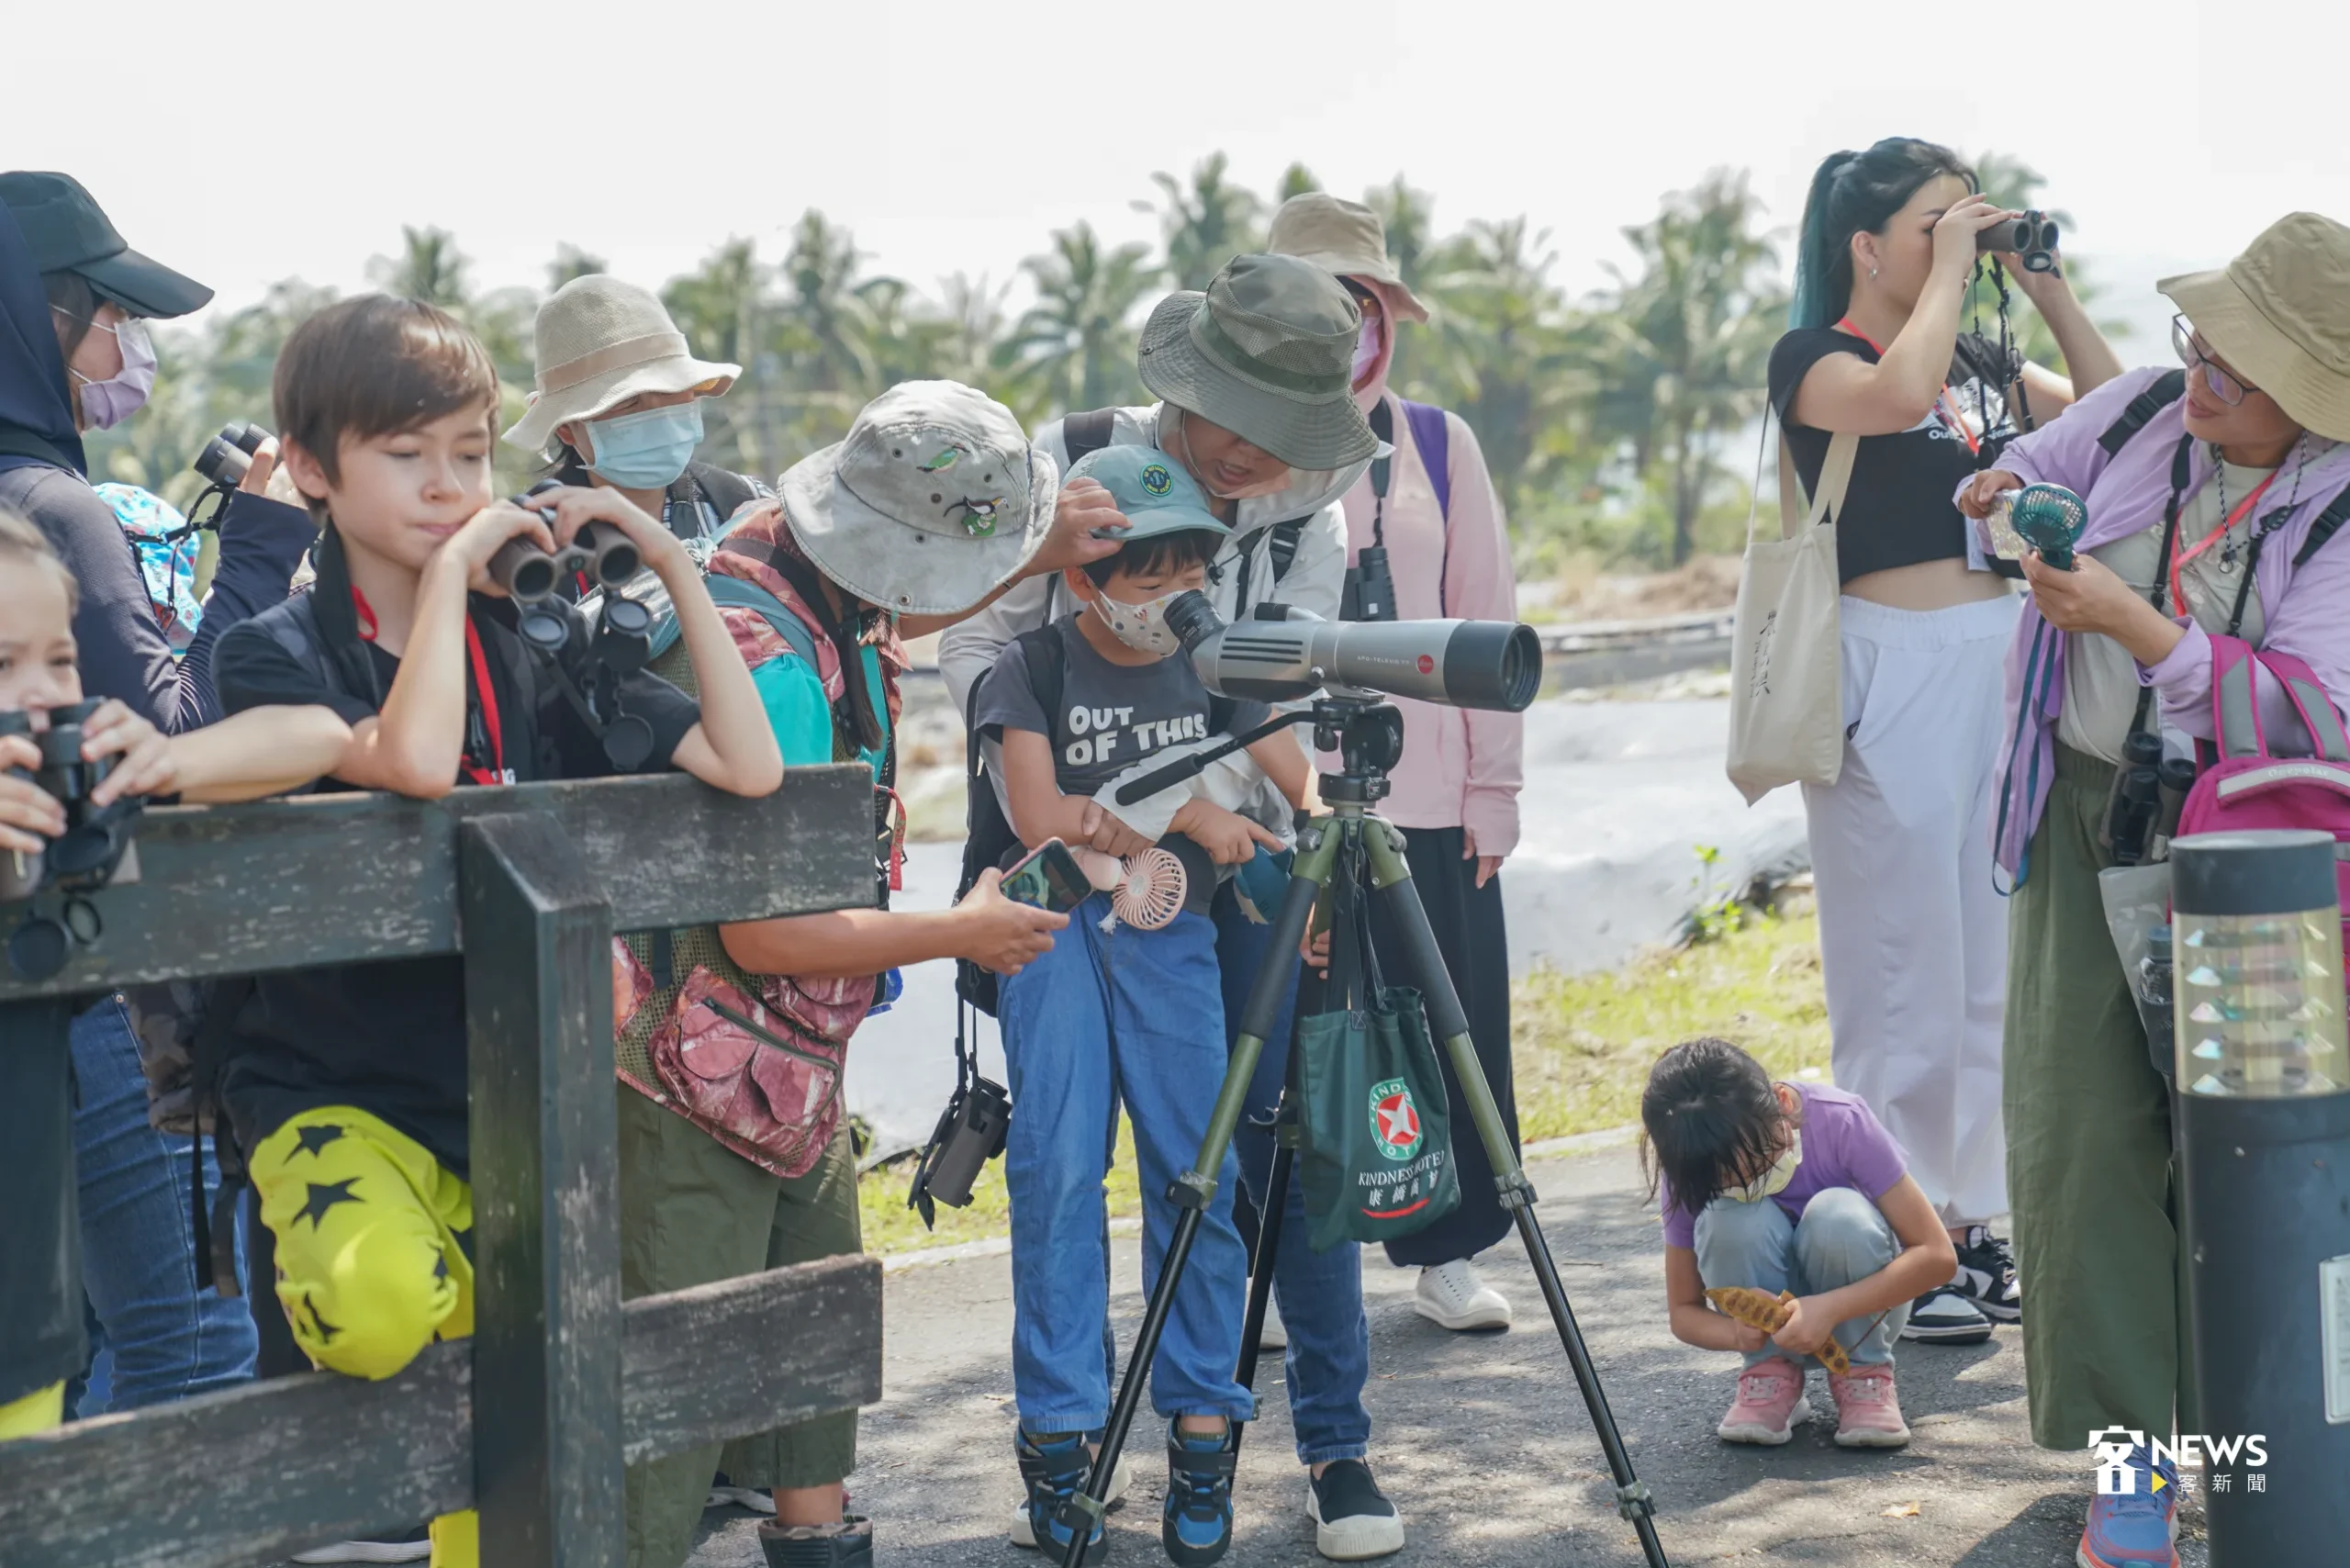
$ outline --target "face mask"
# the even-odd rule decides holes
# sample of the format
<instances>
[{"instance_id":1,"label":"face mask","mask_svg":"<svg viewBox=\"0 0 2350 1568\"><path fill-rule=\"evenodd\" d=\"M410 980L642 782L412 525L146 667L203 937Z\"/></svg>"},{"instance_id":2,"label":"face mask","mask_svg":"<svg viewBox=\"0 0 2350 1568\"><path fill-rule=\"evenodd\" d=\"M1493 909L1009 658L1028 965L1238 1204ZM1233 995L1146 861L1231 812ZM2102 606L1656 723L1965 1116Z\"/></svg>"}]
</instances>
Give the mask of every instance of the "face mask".
<instances>
[{"instance_id":1,"label":"face mask","mask_svg":"<svg viewBox=\"0 0 2350 1568\"><path fill-rule=\"evenodd\" d=\"M1799 1130L1790 1129L1788 1146L1766 1172L1742 1188L1734 1188L1723 1194L1738 1201L1751 1204L1775 1196L1789 1185L1802 1158Z\"/></svg>"},{"instance_id":2,"label":"face mask","mask_svg":"<svg viewBox=\"0 0 2350 1568\"><path fill-rule=\"evenodd\" d=\"M588 422L593 456L587 464L590 471L618 487L634 489L664 489L682 475L704 434L699 399Z\"/></svg>"},{"instance_id":3,"label":"face mask","mask_svg":"<svg viewBox=\"0 0 2350 1568\"><path fill-rule=\"evenodd\" d=\"M85 429L106 430L123 422L146 403L151 392L158 363L143 322L132 318L112 325L92 322L93 330L112 332L118 341L123 364L117 374L102 381L92 381L77 370L71 373L83 381L79 395Z\"/></svg>"},{"instance_id":4,"label":"face mask","mask_svg":"<svg viewBox=\"0 0 2350 1568\"><path fill-rule=\"evenodd\" d=\"M1382 318L1367 316L1363 319L1351 371L1351 382L1359 386L1377 364L1382 345Z\"/></svg>"},{"instance_id":5,"label":"face mask","mask_svg":"<svg viewBox=\"0 0 2350 1568\"><path fill-rule=\"evenodd\" d=\"M1118 600L1097 589L1091 604L1095 614L1122 644L1138 652L1165 656L1181 651L1181 642L1166 623L1166 609L1185 589L1169 592L1151 600L1137 604Z\"/></svg>"}]
</instances>

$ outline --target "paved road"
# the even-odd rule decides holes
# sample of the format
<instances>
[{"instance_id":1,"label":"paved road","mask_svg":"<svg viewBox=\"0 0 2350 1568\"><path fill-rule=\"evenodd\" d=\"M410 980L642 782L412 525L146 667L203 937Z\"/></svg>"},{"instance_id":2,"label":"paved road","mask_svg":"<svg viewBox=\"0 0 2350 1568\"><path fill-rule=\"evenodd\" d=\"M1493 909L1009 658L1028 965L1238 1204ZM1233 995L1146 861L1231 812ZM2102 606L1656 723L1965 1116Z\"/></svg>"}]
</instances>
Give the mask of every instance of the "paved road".
<instances>
[{"instance_id":1,"label":"paved road","mask_svg":"<svg viewBox=\"0 0 2350 1568\"><path fill-rule=\"evenodd\" d=\"M1536 1164L1547 1230L1637 1467L1659 1498L1661 1535L1673 1562L1831 1565L1835 1568L2056 1568L2072 1563L2089 1483L2085 1457L2034 1450L2026 1437L2020 1342L2011 1328L1986 1347L1905 1350L1901 1391L1917 1441L1902 1453L1849 1453L1832 1447L1823 1422L1776 1451L1721 1445L1710 1431L1730 1393L1726 1359L1673 1342L1660 1309L1655 1232L1628 1148ZM1488 1272L1518 1307L1518 1327L1497 1338L1449 1336L1411 1313L1410 1277L1373 1255L1366 1262L1374 1359L1375 1465L1413 1534L1398 1563L1636 1568L1642 1559L1616 1515L1602 1457L1516 1241L1487 1256ZM1006 1259L996 1255L893 1271L889 1280L886 1401L867 1414L855 1506L880 1521L880 1560L910 1568L1023 1568L1040 1560L1007 1546L1002 1529L1018 1489L1011 1461L1010 1287ZM1252 1433L1240 1476L1235 1568L1315 1563L1281 1383L1264 1378L1264 1419ZM1163 1563L1156 1526L1164 1465L1143 1453L1142 1481L1113 1523L1113 1563ZM694 1568L755 1568L761 1561L749 1515L711 1513ZM1132 1238L1120 1242L1114 1308L1128 1341L1140 1311ZM2199 1542L2188 1543L2189 1568L2203 1562ZM1915 1518L1886 1517L1914 1502Z\"/></svg>"}]
</instances>

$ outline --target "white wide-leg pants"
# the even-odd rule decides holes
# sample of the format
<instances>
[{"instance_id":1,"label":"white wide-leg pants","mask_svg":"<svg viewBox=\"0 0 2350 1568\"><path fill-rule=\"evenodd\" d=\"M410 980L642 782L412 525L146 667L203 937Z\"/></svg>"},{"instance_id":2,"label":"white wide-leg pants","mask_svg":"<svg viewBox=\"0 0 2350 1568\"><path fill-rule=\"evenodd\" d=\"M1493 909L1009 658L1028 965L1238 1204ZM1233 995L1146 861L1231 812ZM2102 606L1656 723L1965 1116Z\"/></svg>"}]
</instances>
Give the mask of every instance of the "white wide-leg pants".
<instances>
[{"instance_id":1,"label":"white wide-leg pants","mask_svg":"<svg viewBox=\"0 0 2350 1568\"><path fill-rule=\"evenodd\" d=\"M2012 596L1928 612L1901 611L1846 596L1841 602L1844 716L1848 736L1841 780L1833 787L1805 786L1837 1085L1863 1096L1907 1152L1910 1172L1950 1226L1986 1222L2007 1209L2001 1097L2001 1056L2007 949L2005 902L1995 888L1991 852L1996 757L2003 710L2002 665L2020 609Z\"/></svg>"}]
</instances>

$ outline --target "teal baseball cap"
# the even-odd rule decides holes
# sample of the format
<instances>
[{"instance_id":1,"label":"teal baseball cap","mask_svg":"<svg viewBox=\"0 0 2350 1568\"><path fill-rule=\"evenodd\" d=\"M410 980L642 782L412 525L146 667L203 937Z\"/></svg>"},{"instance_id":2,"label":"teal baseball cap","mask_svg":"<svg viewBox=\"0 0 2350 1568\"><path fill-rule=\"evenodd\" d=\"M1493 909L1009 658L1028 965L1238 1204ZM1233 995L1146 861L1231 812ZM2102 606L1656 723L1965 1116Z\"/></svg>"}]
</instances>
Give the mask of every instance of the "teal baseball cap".
<instances>
[{"instance_id":1,"label":"teal baseball cap","mask_svg":"<svg viewBox=\"0 0 2350 1568\"><path fill-rule=\"evenodd\" d=\"M1180 464L1155 446L1138 443L1106 446L1080 459L1069 470L1065 479L1090 478L1106 487L1131 525L1122 532L1096 534L1129 542L1188 531L1205 531L1227 534L1230 527L1215 516L1204 493Z\"/></svg>"}]
</instances>

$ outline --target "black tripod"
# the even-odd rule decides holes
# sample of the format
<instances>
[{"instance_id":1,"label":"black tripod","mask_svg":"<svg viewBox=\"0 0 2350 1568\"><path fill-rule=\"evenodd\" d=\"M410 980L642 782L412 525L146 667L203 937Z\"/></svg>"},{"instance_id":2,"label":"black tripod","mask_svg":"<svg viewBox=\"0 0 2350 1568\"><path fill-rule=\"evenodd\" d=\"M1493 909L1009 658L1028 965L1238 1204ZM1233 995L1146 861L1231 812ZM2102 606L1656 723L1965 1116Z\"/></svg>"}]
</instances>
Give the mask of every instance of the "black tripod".
<instances>
[{"instance_id":1,"label":"black tripod","mask_svg":"<svg viewBox=\"0 0 2350 1568\"><path fill-rule=\"evenodd\" d=\"M1503 1206L1512 1213L1613 1474L1619 1514L1635 1529L1651 1568L1669 1568L1655 1529L1651 1492L1636 1476L1533 1209L1537 1195L1523 1172L1477 1058L1468 1023L1404 860L1403 834L1370 811L1389 790L1388 775L1402 758L1403 727L1399 711L1367 695L1317 699L1308 714L1291 715L1191 760L1189 772L1273 729L1311 719L1319 748L1340 753L1342 771L1320 777L1321 796L1331 812L1301 833L1292 877L1242 1014L1225 1077L1194 1165L1170 1184L1167 1196L1181 1210L1086 1485L1061 1508L1060 1523L1070 1531L1063 1568L1080 1568L1092 1530L1105 1514L1104 1495L1136 1410L1203 1213L1216 1195L1215 1178L1238 1124L1261 1050L1295 979L1300 949L1318 902L1333 891L1338 876L1368 880L1385 900L1425 999L1433 1032L1443 1043L1490 1160ZM1254 1258L1238 1377L1251 1387L1293 1159L1287 1138L1277 1151ZM1173 780L1156 774L1131 788L1137 798ZM1334 932L1333 949L1353 933ZM1359 909L1360 897L1339 902Z\"/></svg>"}]
</instances>

